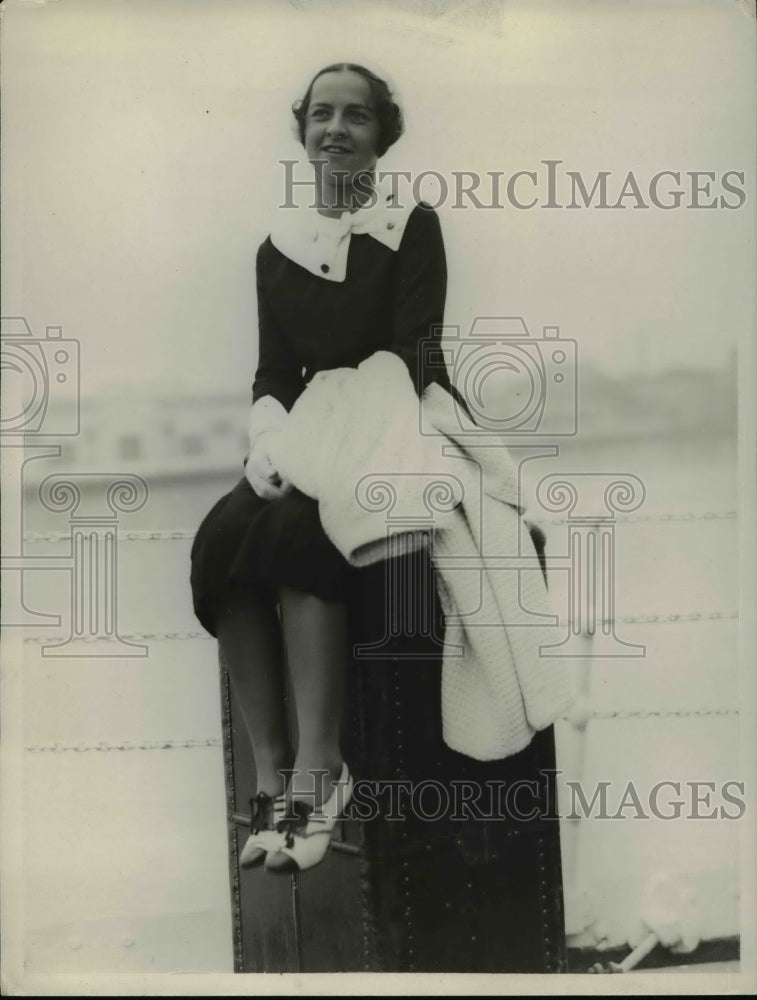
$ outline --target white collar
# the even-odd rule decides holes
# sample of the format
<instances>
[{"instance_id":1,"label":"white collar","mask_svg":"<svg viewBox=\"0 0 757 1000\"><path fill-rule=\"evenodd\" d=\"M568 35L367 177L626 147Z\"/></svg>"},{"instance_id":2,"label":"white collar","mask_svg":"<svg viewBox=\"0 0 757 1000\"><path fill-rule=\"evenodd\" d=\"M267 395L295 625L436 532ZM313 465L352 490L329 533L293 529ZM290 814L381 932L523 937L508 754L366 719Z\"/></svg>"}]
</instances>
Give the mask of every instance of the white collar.
<instances>
[{"instance_id":1,"label":"white collar","mask_svg":"<svg viewBox=\"0 0 757 1000\"><path fill-rule=\"evenodd\" d=\"M352 233L370 235L394 252L398 249L410 214L416 205L400 205L388 185L379 183L376 188L377 201L352 213L344 212L340 218L331 218L321 215L312 207L299 206L294 208L279 209L270 234L272 243L284 255L316 276L329 281L340 282L345 281L348 250Z\"/></svg>"}]
</instances>

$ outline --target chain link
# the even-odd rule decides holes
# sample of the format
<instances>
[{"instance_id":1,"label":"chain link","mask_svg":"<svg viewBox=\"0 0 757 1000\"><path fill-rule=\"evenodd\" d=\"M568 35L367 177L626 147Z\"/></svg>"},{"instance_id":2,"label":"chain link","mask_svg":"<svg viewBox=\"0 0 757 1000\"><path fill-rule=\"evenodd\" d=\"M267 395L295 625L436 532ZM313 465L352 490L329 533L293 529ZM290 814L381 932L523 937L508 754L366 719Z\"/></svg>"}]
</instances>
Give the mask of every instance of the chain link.
<instances>
[{"instance_id":1,"label":"chain link","mask_svg":"<svg viewBox=\"0 0 757 1000\"><path fill-rule=\"evenodd\" d=\"M139 530L119 531L117 535L118 541L154 541L193 540L197 531L189 529L175 529L173 530ZM60 543L71 540L70 532L57 531L43 532L29 531L24 533L24 541L28 543L48 542L55 543Z\"/></svg>"},{"instance_id":2,"label":"chain link","mask_svg":"<svg viewBox=\"0 0 757 1000\"><path fill-rule=\"evenodd\" d=\"M25 751L31 753L49 753L58 754L67 753L181 750L204 748L222 748L222 740L218 738L194 738L184 740L124 741L117 743L110 743L106 741L90 744L65 744L59 743L26 745ZM711 717L730 717L739 715L739 708L701 708L687 709L653 710L646 709L591 710L588 718L601 720L618 719L671 718ZM571 721L570 714L561 716L562 720Z\"/></svg>"},{"instance_id":3,"label":"chain link","mask_svg":"<svg viewBox=\"0 0 757 1000\"><path fill-rule=\"evenodd\" d=\"M598 516L598 520L606 520L610 523L692 522L701 521L728 520L735 520L737 516L737 510L727 510L725 511L688 512L673 512L638 514L619 514L612 517L602 517ZM536 521L555 525L573 523L573 519L569 517L541 518L535 514ZM530 519L526 513L526 520Z\"/></svg>"},{"instance_id":4,"label":"chain link","mask_svg":"<svg viewBox=\"0 0 757 1000\"><path fill-rule=\"evenodd\" d=\"M617 617L602 619L602 622L609 624L679 624L697 622L736 620L740 617L737 611L729 612L714 611L712 612L694 612L674 614L653 614Z\"/></svg>"},{"instance_id":5,"label":"chain link","mask_svg":"<svg viewBox=\"0 0 757 1000\"><path fill-rule=\"evenodd\" d=\"M737 516L737 510L690 512L671 512L652 514L639 514L617 515L611 520L617 523L684 522L724 520L734 520ZM162 541L193 540L197 531L183 528L171 530L137 530L119 531L117 537L119 541ZM70 540L70 533L59 531L43 532L29 531L24 533L24 541L28 543L37 543L41 542L60 543ZM548 518L541 518L536 515L535 519L540 522L556 525L570 523L572 519L568 517Z\"/></svg>"},{"instance_id":6,"label":"chain link","mask_svg":"<svg viewBox=\"0 0 757 1000\"><path fill-rule=\"evenodd\" d=\"M626 616L602 619L602 622L609 624L680 624L738 620L739 612L714 612L694 612L686 613ZM214 637L205 632L193 631L176 631L172 632L150 632L122 634L117 637L123 640L137 643L152 640L196 640L215 641ZM58 641L62 637L49 635L24 636L24 643L41 645L49 641ZM77 637L77 642L92 643L117 641L115 637L89 636Z\"/></svg>"},{"instance_id":7,"label":"chain link","mask_svg":"<svg viewBox=\"0 0 757 1000\"><path fill-rule=\"evenodd\" d=\"M214 640L214 637L205 632L193 631L175 631L173 632L154 632L119 634L118 638L111 636L77 636L75 641L90 644L105 642L116 642L120 639L126 641L141 642L147 640ZM23 642L33 644L43 644L49 641L59 641L62 636L44 635L26 636Z\"/></svg>"},{"instance_id":8,"label":"chain link","mask_svg":"<svg viewBox=\"0 0 757 1000\"><path fill-rule=\"evenodd\" d=\"M140 742L126 741L119 743L111 743L103 741L93 744L63 744L59 743L30 745L25 746L25 751L32 753L68 753L130 751L146 751L184 749L209 748L221 747L221 740L217 738L210 738L198 739L144 741Z\"/></svg>"},{"instance_id":9,"label":"chain link","mask_svg":"<svg viewBox=\"0 0 757 1000\"><path fill-rule=\"evenodd\" d=\"M633 710L590 710L589 719L630 719L653 718L674 718L739 716L738 708L695 708L690 709L650 710L645 709ZM571 720L569 715L563 715L563 719Z\"/></svg>"}]
</instances>

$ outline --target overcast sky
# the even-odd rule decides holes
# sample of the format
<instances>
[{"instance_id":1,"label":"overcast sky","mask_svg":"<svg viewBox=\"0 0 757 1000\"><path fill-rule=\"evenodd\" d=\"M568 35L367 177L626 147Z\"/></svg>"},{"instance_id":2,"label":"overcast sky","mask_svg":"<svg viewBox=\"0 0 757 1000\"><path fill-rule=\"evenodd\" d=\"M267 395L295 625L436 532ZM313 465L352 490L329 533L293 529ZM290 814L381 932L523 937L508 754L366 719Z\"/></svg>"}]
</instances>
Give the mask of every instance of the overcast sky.
<instances>
[{"instance_id":1,"label":"overcast sky","mask_svg":"<svg viewBox=\"0 0 757 1000\"><path fill-rule=\"evenodd\" d=\"M494 4L455 18L454 5L428 5L255 0L63 0L46 3L7 0L3 28L3 313L26 316L38 336L51 324L82 341L83 392L98 392L116 383L156 383L180 392L247 392L256 360L254 258L282 186L280 159L302 156L291 130L290 104L318 68L336 59L362 62L391 78L406 112L407 134L381 162L383 169L455 171L536 171L545 198L545 159L563 160L561 170L579 170L590 184L599 170L613 171L608 186L614 202L629 170L644 191L658 170L715 172L714 196L720 196L726 171L746 171L745 188L752 185L754 82L750 74L751 38L738 3L581 2L558 0L505 5L493 34ZM537 336L545 324L578 341L579 355L617 374L679 366L719 367L750 324L748 240L754 237L752 190L741 210L670 210L598 210L440 209L451 269L447 321L466 327L475 314L522 315Z\"/></svg>"}]
</instances>

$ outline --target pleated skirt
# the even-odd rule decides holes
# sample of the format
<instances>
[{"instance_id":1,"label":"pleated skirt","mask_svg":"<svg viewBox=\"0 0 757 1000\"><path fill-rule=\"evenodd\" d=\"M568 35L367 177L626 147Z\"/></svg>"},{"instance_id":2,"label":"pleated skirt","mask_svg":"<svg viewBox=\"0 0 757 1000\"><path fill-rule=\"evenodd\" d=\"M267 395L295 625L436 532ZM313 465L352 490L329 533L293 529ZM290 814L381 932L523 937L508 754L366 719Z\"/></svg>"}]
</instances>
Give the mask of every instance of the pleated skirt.
<instances>
[{"instance_id":1,"label":"pleated skirt","mask_svg":"<svg viewBox=\"0 0 757 1000\"><path fill-rule=\"evenodd\" d=\"M232 490L217 501L202 521L192 545L190 581L195 614L205 629L215 637L218 609L245 588L261 588L274 599L283 584L329 601L346 600L351 591L357 570L344 558L325 533L321 524L317 502L295 488L281 498L266 500L256 494L244 476Z\"/></svg>"}]
</instances>

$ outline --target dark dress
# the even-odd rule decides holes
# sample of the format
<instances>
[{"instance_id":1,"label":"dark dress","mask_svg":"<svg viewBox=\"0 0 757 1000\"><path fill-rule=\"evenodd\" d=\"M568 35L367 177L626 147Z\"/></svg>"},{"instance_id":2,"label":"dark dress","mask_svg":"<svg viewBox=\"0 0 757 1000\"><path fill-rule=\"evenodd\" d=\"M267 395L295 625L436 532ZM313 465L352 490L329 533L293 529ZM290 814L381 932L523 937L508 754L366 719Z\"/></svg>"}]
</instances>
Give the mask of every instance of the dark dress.
<instances>
[{"instance_id":1,"label":"dark dress","mask_svg":"<svg viewBox=\"0 0 757 1000\"><path fill-rule=\"evenodd\" d=\"M410 214L399 247L395 252L369 234L351 234L344 283L322 279L282 254L267 237L256 255L259 328L259 363L252 387L252 403L265 396L274 396L288 411L317 371L357 365L378 350L391 350L404 360L418 395L433 380L455 395L440 350L419 349L420 341L440 340L446 292L446 260L438 215L426 205L417 205ZM355 572L322 530L317 502L294 488L282 498L268 501L257 496L244 476L233 490L216 503L201 524L192 547L191 583L195 613L205 628L214 635L217 608L240 586L263 588L273 597L282 583L329 600L343 600L350 592Z\"/></svg>"}]
</instances>

